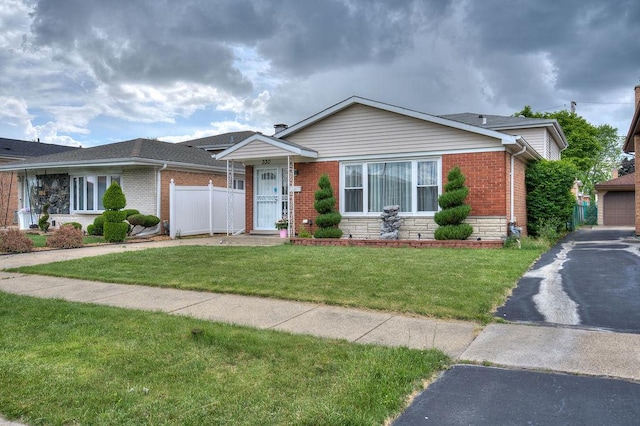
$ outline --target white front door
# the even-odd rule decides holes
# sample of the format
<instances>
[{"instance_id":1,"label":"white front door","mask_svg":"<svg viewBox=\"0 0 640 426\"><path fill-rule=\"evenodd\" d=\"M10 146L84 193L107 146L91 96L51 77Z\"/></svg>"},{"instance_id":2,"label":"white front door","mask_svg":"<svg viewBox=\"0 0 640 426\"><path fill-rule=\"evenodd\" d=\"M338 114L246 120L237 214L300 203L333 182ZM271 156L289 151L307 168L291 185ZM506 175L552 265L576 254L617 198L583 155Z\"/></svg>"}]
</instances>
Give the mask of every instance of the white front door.
<instances>
[{"instance_id":1,"label":"white front door","mask_svg":"<svg viewBox=\"0 0 640 426\"><path fill-rule=\"evenodd\" d=\"M282 217L282 204L281 200L282 186L281 170L277 167L270 167L266 168L255 168L255 204L254 227L257 230L275 230L275 222Z\"/></svg>"}]
</instances>

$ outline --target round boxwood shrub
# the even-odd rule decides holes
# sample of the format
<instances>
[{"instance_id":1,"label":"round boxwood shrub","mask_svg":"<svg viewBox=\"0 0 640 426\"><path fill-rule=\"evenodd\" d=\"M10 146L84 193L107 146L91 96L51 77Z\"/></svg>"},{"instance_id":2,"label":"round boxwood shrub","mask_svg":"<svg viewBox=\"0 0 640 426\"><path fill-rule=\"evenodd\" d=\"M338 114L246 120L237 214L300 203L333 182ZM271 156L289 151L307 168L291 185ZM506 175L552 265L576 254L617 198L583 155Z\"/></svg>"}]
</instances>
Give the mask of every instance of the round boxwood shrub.
<instances>
[{"instance_id":1,"label":"round boxwood shrub","mask_svg":"<svg viewBox=\"0 0 640 426\"><path fill-rule=\"evenodd\" d=\"M93 224L89 224L87 227L87 233L90 235L98 235L96 234L95 225Z\"/></svg>"},{"instance_id":2,"label":"round boxwood shrub","mask_svg":"<svg viewBox=\"0 0 640 426\"><path fill-rule=\"evenodd\" d=\"M125 218L127 221L130 216L140 214L139 210L135 209L126 209L122 211L125 213Z\"/></svg>"},{"instance_id":3,"label":"round boxwood shrub","mask_svg":"<svg viewBox=\"0 0 640 426\"><path fill-rule=\"evenodd\" d=\"M132 225L135 226L144 226L146 216L142 214L132 214L134 215L127 216L126 220Z\"/></svg>"},{"instance_id":4,"label":"round boxwood shrub","mask_svg":"<svg viewBox=\"0 0 640 426\"><path fill-rule=\"evenodd\" d=\"M87 231L92 235L99 235L97 236L103 235L103 228L105 220L105 217L102 215L95 217L93 224L93 232Z\"/></svg>"},{"instance_id":5,"label":"round boxwood shrub","mask_svg":"<svg viewBox=\"0 0 640 426\"><path fill-rule=\"evenodd\" d=\"M129 230L129 224L125 222L120 222L116 223L112 222L105 222L104 227L104 237L106 241L113 242L118 242L123 241L126 237Z\"/></svg>"},{"instance_id":6,"label":"round boxwood shrub","mask_svg":"<svg viewBox=\"0 0 640 426\"><path fill-rule=\"evenodd\" d=\"M156 216L152 215L146 215L145 218L143 226L148 227L153 227L160 223L160 218Z\"/></svg>"}]
</instances>

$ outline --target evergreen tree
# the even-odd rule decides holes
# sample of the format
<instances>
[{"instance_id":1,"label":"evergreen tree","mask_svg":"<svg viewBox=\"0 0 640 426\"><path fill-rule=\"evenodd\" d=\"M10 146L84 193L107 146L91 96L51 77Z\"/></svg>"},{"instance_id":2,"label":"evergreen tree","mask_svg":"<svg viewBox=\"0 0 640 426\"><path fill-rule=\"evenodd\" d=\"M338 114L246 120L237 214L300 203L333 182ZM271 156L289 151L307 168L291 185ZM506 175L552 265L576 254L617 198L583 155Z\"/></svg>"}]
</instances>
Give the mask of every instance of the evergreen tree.
<instances>
[{"instance_id":1,"label":"evergreen tree","mask_svg":"<svg viewBox=\"0 0 640 426\"><path fill-rule=\"evenodd\" d=\"M464 185L465 181L465 177L457 165L449 171L443 194L439 196L438 203L442 210L436 213L433 220L439 225L434 234L436 240L465 240L473 233L473 229L470 224L463 223L471 210L471 206L464 203L469 191L468 187Z\"/></svg>"},{"instance_id":2,"label":"evergreen tree","mask_svg":"<svg viewBox=\"0 0 640 426\"><path fill-rule=\"evenodd\" d=\"M317 238L341 238L343 231L337 227L341 220L341 215L335 208L336 200L329 178L327 174L323 174L319 179L318 185L320 189L315 192L314 196L315 200L314 204L314 208L319 214L316 218L316 224L318 228L313 235Z\"/></svg>"}]
</instances>

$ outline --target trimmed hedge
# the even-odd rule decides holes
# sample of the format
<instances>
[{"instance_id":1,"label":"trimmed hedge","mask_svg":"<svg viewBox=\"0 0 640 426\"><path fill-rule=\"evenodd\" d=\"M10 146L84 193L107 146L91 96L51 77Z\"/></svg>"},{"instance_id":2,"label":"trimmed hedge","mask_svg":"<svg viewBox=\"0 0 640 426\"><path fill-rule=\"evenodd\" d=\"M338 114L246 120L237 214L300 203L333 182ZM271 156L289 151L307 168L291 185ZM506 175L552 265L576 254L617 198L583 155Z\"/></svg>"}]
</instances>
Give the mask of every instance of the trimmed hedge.
<instances>
[{"instance_id":1,"label":"trimmed hedge","mask_svg":"<svg viewBox=\"0 0 640 426\"><path fill-rule=\"evenodd\" d=\"M125 209L123 211L125 215L125 220L129 218L130 216L140 214L139 210L135 209Z\"/></svg>"},{"instance_id":2,"label":"trimmed hedge","mask_svg":"<svg viewBox=\"0 0 640 426\"><path fill-rule=\"evenodd\" d=\"M89 228L89 226L87 229L89 234L93 235L97 235L99 236L103 235L103 228L105 221L105 217L102 215L95 217L93 224L93 233Z\"/></svg>"},{"instance_id":3,"label":"trimmed hedge","mask_svg":"<svg viewBox=\"0 0 640 426\"><path fill-rule=\"evenodd\" d=\"M104 237L106 241L113 242L119 242L123 241L126 237L129 230L129 224L125 222L114 223L112 222L106 222L104 225Z\"/></svg>"},{"instance_id":4,"label":"trimmed hedge","mask_svg":"<svg viewBox=\"0 0 640 426\"><path fill-rule=\"evenodd\" d=\"M110 210L106 210L102 215L104 217L105 225L107 224L105 223L116 223L124 221L126 219L124 211Z\"/></svg>"}]
</instances>

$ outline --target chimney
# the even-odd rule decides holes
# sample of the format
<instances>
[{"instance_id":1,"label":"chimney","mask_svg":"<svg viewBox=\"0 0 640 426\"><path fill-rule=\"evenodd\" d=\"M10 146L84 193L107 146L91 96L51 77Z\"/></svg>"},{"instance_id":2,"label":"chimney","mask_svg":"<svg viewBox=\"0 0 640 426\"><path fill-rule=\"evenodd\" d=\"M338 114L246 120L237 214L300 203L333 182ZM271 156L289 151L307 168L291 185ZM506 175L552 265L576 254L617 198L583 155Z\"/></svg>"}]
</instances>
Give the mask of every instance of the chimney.
<instances>
[{"instance_id":1,"label":"chimney","mask_svg":"<svg viewBox=\"0 0 640 426\"><path fill-rule=\"evenodd\" d=\"M640 103L640 85L636 85L635 88L635 107L638 108L638 104Z\"/></svg>"},{"instance_id":2,"label":"chimney","mask_svg":"<svg viewBox=\"0 0 640 426\"><path fill-rule=\"evenodd\" d=\"M288 128L288 125L286 124L281 123L280 124L276 124L274 125L275 133L273 134L276 134Z\"/></svg>"},{"instance_id":3,"label":"chimney","mask_svg":"<svg viewBox=\"0 0 640 426\"><path fill-rule=\"evenodd\" d=\"M612 179L615 179L619 177L619 170L616 168L615 167L612 171Z\"/></svg>"}]
</instances>

